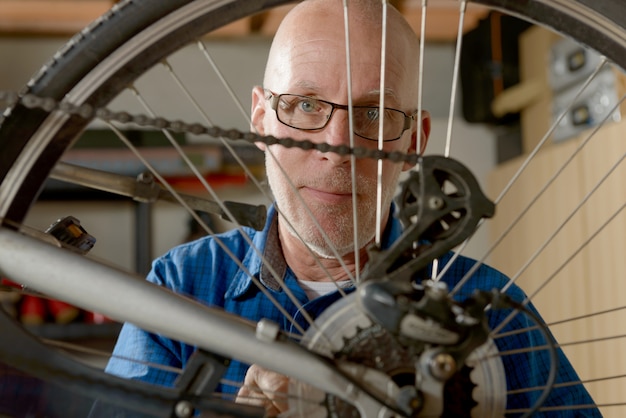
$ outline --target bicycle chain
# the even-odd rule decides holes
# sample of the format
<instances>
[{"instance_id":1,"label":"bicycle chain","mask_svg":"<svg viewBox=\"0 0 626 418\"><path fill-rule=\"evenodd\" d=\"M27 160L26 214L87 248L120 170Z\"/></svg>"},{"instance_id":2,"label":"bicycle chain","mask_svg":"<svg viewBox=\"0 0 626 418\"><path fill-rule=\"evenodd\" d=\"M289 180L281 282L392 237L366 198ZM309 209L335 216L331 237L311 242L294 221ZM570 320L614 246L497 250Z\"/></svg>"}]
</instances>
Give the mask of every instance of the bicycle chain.
<instances>
[{"instance_id":1,"label":"bicycle chain","mask_svg":"<svg viewBox=\"0 0 626 418\"><path fill-rule=\"evenodd\" d=\"M217 126L206 126L199 123L189 123L178 120L170 120L160 117L153 117L142 114L133 114L123 111L116 112L106 108L95 108L89 104L77 105L64 101L41 97L33 94L26 94L20 97L17 93L8 91L0 91L0 103L6 103L9 108L19 104L31 109L39 108L49 113L60 111L69 115L78 116L86 120L96 118L108 122L117 122L123 124L133 124L143 127L155 128L159 130L167 130L178 133L187 133L197 135L206 135L216 138L223 138L231 140L243 140L250 143L261 142L267 145L273 145L277 144L287 148L299 148L303 150L317 150L324 153L332 152L342 156L353 155L357 158L367 158L379 160L389 160L395 163L408 163L414 165L418 163L420 156L416 154L410 154L399 151L387 151L362 147L351 147L347 145L333 145L325 143L316 143L309 140L298 140L291 138L277 138L271 135L265 136L250 132L243 132L237 129L224 129Z\"/></svg>"}]
</instances>

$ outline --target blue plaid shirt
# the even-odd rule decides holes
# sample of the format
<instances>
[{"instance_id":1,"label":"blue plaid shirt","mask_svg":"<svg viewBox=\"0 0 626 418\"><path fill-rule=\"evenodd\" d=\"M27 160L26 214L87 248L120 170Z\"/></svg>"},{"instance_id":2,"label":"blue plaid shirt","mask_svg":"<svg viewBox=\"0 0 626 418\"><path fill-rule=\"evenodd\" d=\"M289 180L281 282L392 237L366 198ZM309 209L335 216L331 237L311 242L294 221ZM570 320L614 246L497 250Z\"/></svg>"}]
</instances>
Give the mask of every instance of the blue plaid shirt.
<instances>
[{"instance_id":1,"label":"blue plaid shirt","mask_svg":"<svg viewBox=\"0 0 626 418\"><path fill-rule=\"evenodd\" d=\"M281 325L283 329L293 333L292 325L254 284L250 277L238 267L211 236L178 246L154 261L148 280L172 289L178 293L190 295L208 305L220 307L229 312L254 320L267 318ZM170 386L174 384L177 374L147 366L151 363L183 368L196 347L144 331L127 322L123 328L106 371L124 377ZM256 247L263 253L306 311L314 318L340 297L337 291L310 301L282 256L278 239L276 210L272 206L268 214L268 221L263 231L245 230ZM248 269L250 273L259 279L278 302L300 323L304 324L299 308L288 298L272 275L268 273L259 256L236 230L219 235L219 239ZM539 388L545 385L550 363L547 350L540 350L524 354L506 355L502 357L509 390L521 388ZM490 290L503 287L508 278L495 270L483 264L455 297L459 300L467 298L476 289ZM576 405L593 405L593 401L581 384L553 389L545 406ZM501 352L532 346L546 345L539 331L534 331L496 339L496 344ZM452 288L474 264L473 260L460 256L442 279ZM507 396L507 409L526 408L532 406L541 393L540 389ZM578 382L579 378L567 359L559 348L559 366L557 383ZM223 377L223 381L242 382L248 365L233 360ZM393 218L385 231L383 242L387 247L401 235L402 229L399 221ZM596 409L577 410L545 413L540 416L601 416ZM503 331L530 327L535 324L525 315L517 315ZM490 310L488 319L492 329L510 313L505 310ZM506 293L518 302L524 300L524 293L517 287L512 285ZM238 387L221 383L219 390L225 393L236 393ZM444 266L449 255L441 259ZM134 363L123 359L140 360Z\"/></svg>"}]
</instances>

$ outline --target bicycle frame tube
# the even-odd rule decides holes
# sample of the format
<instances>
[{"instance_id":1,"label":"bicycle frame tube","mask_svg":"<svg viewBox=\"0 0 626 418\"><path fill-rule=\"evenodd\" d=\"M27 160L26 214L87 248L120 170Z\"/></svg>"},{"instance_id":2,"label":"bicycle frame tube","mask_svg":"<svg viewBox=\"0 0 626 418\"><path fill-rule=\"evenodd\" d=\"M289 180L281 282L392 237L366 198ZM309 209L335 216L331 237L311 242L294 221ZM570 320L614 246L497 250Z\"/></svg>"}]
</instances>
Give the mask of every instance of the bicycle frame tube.
<instances>
[{"instance_id":1,"label":"bicycle frame tube","mask_svg":"<svg viewBox=\"0 0 626 418\"><path fill-rule=\"evenodd\" d=\"M10 230L0 229L0 271L15 280L38 291L88 310L96 311L120 321L128 321L148 331L163 334L229 358L234 358L259 365L290 376L340 397L357 406L363 416L381 417L388 409L363 391L357 389L353 383L320 357L316 356L291 341L273 339L268 337L257 338L254 323L213 308L192 301L138 277L106 265L94 263L87 258Z\"/></svg>"}]
</instances>

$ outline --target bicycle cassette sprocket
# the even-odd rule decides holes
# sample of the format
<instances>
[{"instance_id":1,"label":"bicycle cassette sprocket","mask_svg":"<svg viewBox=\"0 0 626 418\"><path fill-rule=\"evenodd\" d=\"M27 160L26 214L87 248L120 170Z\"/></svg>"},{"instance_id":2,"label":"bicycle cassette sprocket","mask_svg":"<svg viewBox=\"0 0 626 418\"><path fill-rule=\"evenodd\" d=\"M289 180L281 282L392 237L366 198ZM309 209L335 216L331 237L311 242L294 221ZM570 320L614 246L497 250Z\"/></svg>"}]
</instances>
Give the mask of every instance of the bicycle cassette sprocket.
<instances>
[{"instance_id":1,"label":"bicycle cassette sprocket","mask_svg":"<svg viewBox=\"0 0 626 418\"><path fill-rule=\"evenodd\" d=\"M361 381L386 388L386 398L397 400L396 404L411 404L416 407L408 416L431 416L429 405L424 405L424 399L418 400L421 387L428 386L428 377L415 372L421 356L432 346L428 344L406 346L382 326L371 321L358 305L357 295L351 294L334 304L322 314L304 336L302 344L312 350L335 360L338 365L358 365L357 369L343 368L347 373L356 370ZM503 367L492 339L484 344L474 350L466 362L442 387L441 400L444 406L440 417L503 417L506 398L506 381ZM345 401L334 396L324 394L323 391L293 380L290 384L290 408L297 416L318 417L360 417L362 411ZM417 399L408 399L416 394ZM390 412L389 417L398 415Z\"/></svg>"}]
</instances>

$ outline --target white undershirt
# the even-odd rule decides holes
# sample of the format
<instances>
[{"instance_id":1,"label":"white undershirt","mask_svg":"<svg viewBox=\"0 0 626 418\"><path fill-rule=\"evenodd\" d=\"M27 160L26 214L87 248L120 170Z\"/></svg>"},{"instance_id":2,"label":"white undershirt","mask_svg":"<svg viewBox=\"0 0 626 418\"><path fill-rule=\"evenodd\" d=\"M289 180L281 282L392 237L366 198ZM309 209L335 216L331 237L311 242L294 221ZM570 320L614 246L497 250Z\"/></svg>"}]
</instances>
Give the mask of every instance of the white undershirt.
<instances>
[{"instance_id":1,"label":"white undershirt","mask_svg":"<svg viewBox=\"0 0 626 418\"><path fill-rule=\"evenodd\" d=\"M343 288L347 287L351 285L351 280L346 280L334 282L330 281L314 281L298 280L298 282L305 292L310 301L311 300L323 295L336 291L338 287Z\"/></svg>"}]
</instances>

